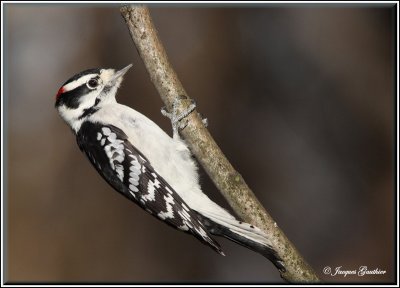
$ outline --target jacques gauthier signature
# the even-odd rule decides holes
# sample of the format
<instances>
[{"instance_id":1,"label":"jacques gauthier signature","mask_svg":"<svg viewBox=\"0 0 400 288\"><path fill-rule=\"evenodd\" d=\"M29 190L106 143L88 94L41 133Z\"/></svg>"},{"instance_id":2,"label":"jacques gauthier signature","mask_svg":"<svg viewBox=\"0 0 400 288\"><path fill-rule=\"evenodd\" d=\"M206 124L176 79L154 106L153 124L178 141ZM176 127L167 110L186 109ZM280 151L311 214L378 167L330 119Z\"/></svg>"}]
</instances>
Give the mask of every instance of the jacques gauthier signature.
<instances>
[{"instance_id":1,"label":"jacques gauthier signature","mask_svg":"<svg viewBox=\"0 0 400 288\"><path fill-rule=\"evenodd\" d=\"M361 266L357 269L351 270L347 270L345 269L341 266L335 267L333 268L329 266L325 266L327 267L324 267L323 272L325 275L334 276L341 276L345 277L348 275L356 275L361 277L367 275L384 275L386 272L386 270L381 270L380 268L370 269L366 266Z\"/></svg>"}]
</instances>

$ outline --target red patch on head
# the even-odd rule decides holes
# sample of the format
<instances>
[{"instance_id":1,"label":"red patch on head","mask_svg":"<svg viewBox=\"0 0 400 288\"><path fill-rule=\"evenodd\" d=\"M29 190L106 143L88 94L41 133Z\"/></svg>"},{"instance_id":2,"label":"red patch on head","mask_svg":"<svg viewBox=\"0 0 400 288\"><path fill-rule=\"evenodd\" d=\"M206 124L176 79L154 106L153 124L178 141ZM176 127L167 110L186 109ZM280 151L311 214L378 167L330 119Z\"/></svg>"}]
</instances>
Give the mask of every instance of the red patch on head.
<instances>
[{"instance_id":1,"label":"red patch on head","mask_svg":"<svg viewBox=\"0 0 400 288\"><path fill-rule=\"evenodd\" d=\"M56 101L58 99L61 94L65 92L65 88L63 87L61 87L58 91L56 97Z\"/></svg>"}]
</instances>

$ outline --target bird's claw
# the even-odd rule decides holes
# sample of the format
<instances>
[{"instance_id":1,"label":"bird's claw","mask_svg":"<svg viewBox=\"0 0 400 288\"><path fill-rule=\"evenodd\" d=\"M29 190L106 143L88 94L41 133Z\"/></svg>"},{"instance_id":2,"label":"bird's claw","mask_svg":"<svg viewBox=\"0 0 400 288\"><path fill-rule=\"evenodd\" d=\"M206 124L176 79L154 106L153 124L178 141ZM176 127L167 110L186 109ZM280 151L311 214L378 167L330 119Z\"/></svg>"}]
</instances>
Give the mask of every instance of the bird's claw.
<instances>
[{"instance_id":1,"label":"bird's claw","mask_svg":"<svg viewBox=\"0 0 400 288\"><path fill-rule=\"evenodd\" d=\"M161 113L163 116L168 117L171 121L173 132L173 137L174 139L179 138L179 129L182 130L187 126L187 119L185 119L189 114L195 110L196 106L195 101L191 100L192 103L189 106L189 107L182 112L178 114L177 110L178 102L180 101L179 99L175 99L173 104L172 107L172 112L168 112L165 106L161 108Z\"/></svg>"}]
</instances>

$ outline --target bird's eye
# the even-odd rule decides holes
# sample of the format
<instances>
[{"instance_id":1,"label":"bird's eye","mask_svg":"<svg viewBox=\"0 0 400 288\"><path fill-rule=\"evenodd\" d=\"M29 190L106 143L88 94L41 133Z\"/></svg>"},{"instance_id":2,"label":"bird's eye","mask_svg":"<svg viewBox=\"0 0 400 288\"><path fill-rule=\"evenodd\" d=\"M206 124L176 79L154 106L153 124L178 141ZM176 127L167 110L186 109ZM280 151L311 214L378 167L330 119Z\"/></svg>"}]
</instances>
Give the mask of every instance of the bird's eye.
<instances>
[{"instance_id":1,"label":"bird's eye","mask_svg":"<svg viewBox=\"0 0 400 288\"><path fill-rule=\"evenodd\" d=\"M95 79L90 79L87 83L87 87L90 89L95 89L98 85L98 81Z\"/></svg>"}]
</instances>

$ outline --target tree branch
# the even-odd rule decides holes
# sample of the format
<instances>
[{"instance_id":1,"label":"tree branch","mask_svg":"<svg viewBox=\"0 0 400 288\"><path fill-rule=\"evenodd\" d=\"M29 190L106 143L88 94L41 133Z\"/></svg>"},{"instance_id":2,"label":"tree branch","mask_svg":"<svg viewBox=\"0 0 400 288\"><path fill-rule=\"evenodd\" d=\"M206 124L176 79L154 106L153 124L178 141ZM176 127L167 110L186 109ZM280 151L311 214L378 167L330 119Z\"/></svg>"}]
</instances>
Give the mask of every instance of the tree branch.
<instances>
[{"instance_id":1,"label":"tree branch","mask_svg":"<svg viewBox=\"0 0 400 288\"><path fill-rule=\"evenodd\" d=\"M242 177L231 165L215 142L210 134L203 124L200 116L196 113L190 113L187 117L188 125L180 132L191 150L217 187L237 214L245 221L255 225L266 232L279 256L283 261L286 271L281 273L281 277L290 282L315 282L319 280L316 274L301 256L294 246L277 226L276 223L263 207L247 185ZM171 111L174 102L178 104L177 111L184 111L191 103L190 99L187 94L168 60L166 53L159 39L155 28L152 23L148 8L144 6L122 6L121 13L128 26L131 36L153 82L168 110Z\"/></svg>"}]
</instances>

